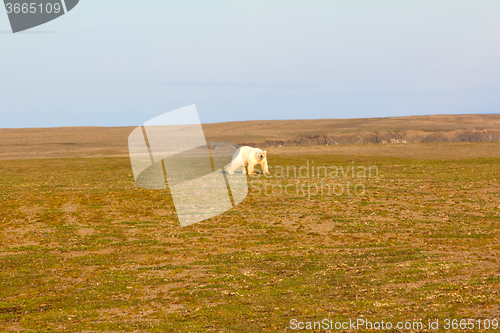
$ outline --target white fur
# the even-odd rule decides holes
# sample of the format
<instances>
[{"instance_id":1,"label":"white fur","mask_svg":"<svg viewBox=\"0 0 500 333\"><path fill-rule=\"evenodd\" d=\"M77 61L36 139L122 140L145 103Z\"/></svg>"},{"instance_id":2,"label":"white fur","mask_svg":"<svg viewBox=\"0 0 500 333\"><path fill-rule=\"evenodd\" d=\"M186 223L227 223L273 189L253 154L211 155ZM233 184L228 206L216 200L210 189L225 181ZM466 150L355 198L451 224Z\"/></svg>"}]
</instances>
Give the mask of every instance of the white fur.
<instances>
[{"instance_id":1,"label":"white fur","mask_svg":"<svg viewBox=\"0 0 500 333\"><path fill-rule=\"evenodd\" d=\"M270 174L268 168L266 152L260 149L247 146L243 146L238 149L232 157L232 161L230 165L227 170L229 174L233 174L236 169L243 166L243 174L247 173L248 168L248 174L253 175L255 166L260 164L264 173L268 175ZM258 156L263 154L264 157L261 160Z\"/></svg>"}]
</instances>

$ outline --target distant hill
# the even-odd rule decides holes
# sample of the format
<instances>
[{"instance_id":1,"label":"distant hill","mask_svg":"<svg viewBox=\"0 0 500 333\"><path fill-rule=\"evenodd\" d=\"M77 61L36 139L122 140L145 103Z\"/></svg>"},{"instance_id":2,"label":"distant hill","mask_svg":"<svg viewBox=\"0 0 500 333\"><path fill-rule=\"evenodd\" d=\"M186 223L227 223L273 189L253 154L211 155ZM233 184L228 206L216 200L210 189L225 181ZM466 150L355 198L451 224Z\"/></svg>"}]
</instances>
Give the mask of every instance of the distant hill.
<instances>
[{"instance_id":1,"label":"distant hill","mask_svg":"<svg viewBox=\"0 0 500 333\"><path fill-rule=\"evenodd\" d=\"M223 141L229 141L241 144L265 146L297 146L320 145L353 144L402 143L441 142L487 142L500 141L500 115L445 115L378 118L342 119L296 120L257 121L217 123L203 125L207 137Z\"/></svg>"},{"instance_id":2,"label":"distant hill","mask_svg":"<svg viewBox=\"0 0 500 333\"><path fill-rule=\"evenodd\" d=\"M251 121L202 124L207 141L215 142L220 141L232 142L241 145L250 145L264 147L365 144L404 144L430 142L491 142L500 141L500 115L445 115L378 118L299 120ZM61 128L11 129L0 129L0 159L33 158L86 157L95 156L127 156L128 151L127 142L128 136L135 127L67 127Z\"/></svg>"}]
</instances>

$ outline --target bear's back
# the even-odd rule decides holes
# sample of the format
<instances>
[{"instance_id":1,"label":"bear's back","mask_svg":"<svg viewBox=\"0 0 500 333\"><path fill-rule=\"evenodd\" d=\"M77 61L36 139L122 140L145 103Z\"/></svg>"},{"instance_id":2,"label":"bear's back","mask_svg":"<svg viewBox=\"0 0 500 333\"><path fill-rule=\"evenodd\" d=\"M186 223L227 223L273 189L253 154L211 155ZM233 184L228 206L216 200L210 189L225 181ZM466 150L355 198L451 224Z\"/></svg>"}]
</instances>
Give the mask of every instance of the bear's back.
<instances>
[{"instance_id":1,"label":"bear's back","mask_svg":"<svg viewBox=\"0 0 500 333\"><path fill-rule=\"evenodd\" d=\"M251 147L249 146L244 146L240 148L240 151L244 160L245 161L254 160L255 158L255 153L261 149Z\"/></svg>"}]
</instances>

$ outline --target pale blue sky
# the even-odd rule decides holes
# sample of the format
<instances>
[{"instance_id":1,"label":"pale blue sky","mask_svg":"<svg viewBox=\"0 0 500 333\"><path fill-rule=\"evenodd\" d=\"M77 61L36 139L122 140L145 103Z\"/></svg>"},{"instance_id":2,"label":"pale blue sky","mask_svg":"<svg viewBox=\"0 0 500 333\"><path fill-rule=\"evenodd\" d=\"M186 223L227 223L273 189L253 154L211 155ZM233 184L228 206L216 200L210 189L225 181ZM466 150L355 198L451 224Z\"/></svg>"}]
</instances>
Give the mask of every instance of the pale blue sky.
<instances>
[{"instance_id":1,"label":"pale blue sky","mask_svg":"<svg viewBox=\"0 0 500 333\"><path fill-rule=\"evenodd\" d=\"M165 112L195 103L202 122L275 119L378 117L429 114L470 113L500 113L500 1L421 0L367 1L344 0L340 1L240 1L80 0L80 4L72 11L58 19L23 33L11 34L6 11L0 8L0 127L105 126L138 125Z\"/></svg>"}]
</instances>

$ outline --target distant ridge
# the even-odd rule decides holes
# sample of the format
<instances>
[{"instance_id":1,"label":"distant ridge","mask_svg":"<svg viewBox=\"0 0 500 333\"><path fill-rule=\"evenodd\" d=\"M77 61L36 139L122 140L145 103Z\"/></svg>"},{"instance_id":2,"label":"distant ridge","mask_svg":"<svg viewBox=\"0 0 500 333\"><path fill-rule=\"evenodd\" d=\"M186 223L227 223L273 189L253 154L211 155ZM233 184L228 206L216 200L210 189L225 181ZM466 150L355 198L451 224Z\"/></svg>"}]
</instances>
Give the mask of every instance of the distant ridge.
<instances>
[{"instance_id":1,"label":"distant ridge","mask_svg":"<svg viewBox=\"0 0 500 333\"><path fill-rule=\"evenodd\" d=\"M249 121L202 124L207 141L214 142L222 141L261 147L277 147L333 145L392 144L407 144L441 142L500 142L500 114L490 114L488 115L445 115L349 119L289 120ZM0 129L0 159L16 159L77 157L128 156L128 136L135 127L62 127L53 128Z\"/></svg>"},{"instance_id":2,"label":"distant ridge","mask_svg":"<svg viewBox=\"0 0 500 333\"><path fill-rule=\"evenodd\" d=\"M372 133L368 132L364 133L353 133L333 135L300 136L293 139L285 140L267 140L263 142L257 142L239 143L245 145L255 145L265 147L279 147L302 146L325 145L373 144L397 144L451 142L496 142L500 141L500 130L474 130L442 131L429 132L417 131L392 132Z\"/></svg>"},{"instance_id":3,"label":"distant ridge","mask_svg":"<svg viewBox=\"0 0 500 333\"><path fill-rule=\"evenodd\" d=\"M374 144L391 144L446 142L495 142L500 141L500 114L489 114L487 115L444 115L347 119L293 120L255 121L210 124L203 125L207 136L212 136L223 141L231 141L243 145L270 147L308 146L319 145Z\"/></svg>"}]
</instances>

